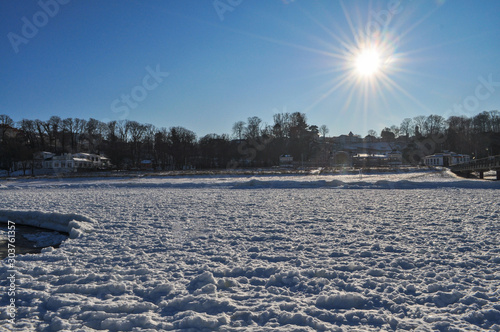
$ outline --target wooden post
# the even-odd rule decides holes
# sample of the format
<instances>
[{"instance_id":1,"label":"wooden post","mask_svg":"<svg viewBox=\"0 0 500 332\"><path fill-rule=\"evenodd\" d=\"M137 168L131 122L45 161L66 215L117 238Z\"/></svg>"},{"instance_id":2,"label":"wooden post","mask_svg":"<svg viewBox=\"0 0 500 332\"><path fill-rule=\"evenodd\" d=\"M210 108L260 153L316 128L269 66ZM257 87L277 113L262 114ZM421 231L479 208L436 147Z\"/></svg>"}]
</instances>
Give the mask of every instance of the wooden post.
<instances>
[{"instance_id":1,"label":"wooden post","mask_svg":"<svg viewBox=\"0 0 500 332\"><path fill-rule=\"evenodd\" d=\"M496 172L496 180L499 181L500 181L500 170L499 168Z\"/></svg>"},{"instance_id":2,"label":"wooden post","mask_svg":"<svg viewBox=\"0 0 500 332\"><path fill-rule=\"evenodd\" d=\"M479 177L480 179L484 179L484 172L482 171L479 172Z\"/></svg>"}]
</instances>

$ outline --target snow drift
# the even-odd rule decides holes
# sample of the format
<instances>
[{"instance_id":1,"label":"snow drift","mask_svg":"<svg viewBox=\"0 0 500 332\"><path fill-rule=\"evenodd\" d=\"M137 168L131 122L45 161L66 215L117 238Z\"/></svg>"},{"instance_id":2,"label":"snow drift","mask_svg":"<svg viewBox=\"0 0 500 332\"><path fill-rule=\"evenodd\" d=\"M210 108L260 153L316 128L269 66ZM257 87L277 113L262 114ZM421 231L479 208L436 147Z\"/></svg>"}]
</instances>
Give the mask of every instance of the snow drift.
<instances>
[{"instance_id":1,"label":"snow drift","mask_svg":"<svg viewBox=\"0 0 500 332\"><path fill-rule=\"evenodd\" d=\"M100 189L108 188L125 189L141 188L162 189L324 189L373 189L392 190L452 188L465 189L500 189L500 182L474 179L465 179L458 177L448 170L440 171L426 171L413 172L373 173L355 175L351 174L315 174L293 175L269 175L265 174L247 175L225 175L219 176L203 175L181 176L148 176L133 178L127 177L108 178L104 177L88 178L52 179L35 179L9 180L0 185L0 190L21 189Z\"/></svg>"},{"instance_id":2,"label":"snow drift","mask_svg":"<svg viewBox=\"0 0 500 332\"><path fill-rule=\"evenodd\" d=\"M10 221L23 225L31 226L53 230L70 234L70 238L76 238L93 230L94 226L97 222L93 219L88 217L76 214L66 214L54 212L28 211L6 210L0 210L0 222L6 223Z\"/></svg>"}]
</instances>

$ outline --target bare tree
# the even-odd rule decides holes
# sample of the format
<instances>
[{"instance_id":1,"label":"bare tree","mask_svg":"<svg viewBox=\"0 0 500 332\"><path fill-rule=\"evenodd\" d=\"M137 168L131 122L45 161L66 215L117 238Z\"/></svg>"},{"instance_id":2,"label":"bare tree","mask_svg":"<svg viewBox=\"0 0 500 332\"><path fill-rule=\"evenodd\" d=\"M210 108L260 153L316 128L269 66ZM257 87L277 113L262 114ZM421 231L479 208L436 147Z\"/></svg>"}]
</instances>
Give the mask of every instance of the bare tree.
<instances>
[{"instance_id":1,"label":"bare tree","mask_svg":"<svg viewBox=\"0 0 500 332\"><path fill-rule=\"evenodd\" d=\"M500 112L497 110L492 110L494 111L490 111L491 125L492 131L495 133L500 133Z\"/></svg>"},{"instance_id":2,"label":"bare tree","mask_svg":"<svg viewBox=\"0 0 500 332\"><path fill-rule=\"evenodd\" d=\"M400 134L406 136L412 136L414 133L414 129L412 126L412 119L410 118L405 118L400 125Z\"/></svg>"},{"instance_id":3,"label":"bare tree","mask_svg":"<svg viewBox=\"0 0 500 332\"><path fill-rule=\"evenodd\" d=\"M444 131L444 126L445 122L443 117L438 115L431 115L426 118L424 125L425 131L427 135L438 135L443 133Z\"/></svg>"},{"instance_id":4,"label":"bare tree","mask_svg":"<svg viewBox=\"0 0 500 332\"><path fill-rule=\"evenodd\" d=\"M475 132L478 133L486 133L491 131L491 122L490 113L486 112L482 112L474 116L472 120Z\"/></svg>"},{"instance_id":5,"label":"bare tree","mask_svg":"<svg viewBox=\"0 0 500 332\"><path fill-rule=\"evenodd\" d=\"M96 139L96 134L98 133L99 127L99 121L93 118L90 118L86 124L85 129L85 135L87 139L89 146L89 152L94 152L95 141Z\"/></svg>"},{"instance_id":6,"label":"bare tree","mask_svg":"<svg viewBox=\"0 0 500 332\"><path fill-rule=\"evenodd\" d=\"M394 125L393 125L390 127L391 131L392 132L393 132L396 138L399 137L400 133L400 128L398 126Z\"/></svg>"},{"instance_id":7,"label":"bare tree","mask_svg":"<svg viewBox=\"0 0 500 332\"><path fill-rule=\"evenodd\" d=\"M130 144L132 157L136 167L139 165L140 153L140 146L146 132L146 126L141 124L136 121L126 121L126 125L130 134L131 140Z\"/></svg>"},{"instance_id":8,"label":"bare tree","mask_svg":"<svg viewBox=\"0 0 500 332\"><path fill-rule=\"evenodd\" d=\"M74 122L72 118L67 118L62 121L64 130L68 132L70 139L71 143L70 152L73 153L74 153L74 142L75 144L74 135ZM63 136L63 151L64 149L64 134Z\"/></svg>"},{"instance_id":9,"label":"bare tree","mask_svg":"<svg viewBox=\"0 0 500 332\"><path fill-rule=\"evenodd\" d=\"M82 140L84 139L84 135L86 128L87 121L83 119L75 118L74 121L74 132L76 144L76 152L80 151L79 144L81 144Z\"/></svg>"},{"instance_id":10,"label":"bare tree","mask_svg":"<svg viewBox=\"0 0 500 332\"><path fill-rule=\"evenodd\" d=\"M33 120L26 119L22 119L18 124L20 128L24 133L26 137L27 142L26 143L33 149L37 148L38 142L38 138L36 132L36 128L35 124Z\"/></svg>"},{"instance_id":11,"label":"bare tree","mask_svg":"<svg viewBox=\"0 0 500 332\"><path fill-rule=\"evenodd\" d=\"M261 130L261 136L264 137L272 137L273 135L273 128L272 126L267 124L268 123L264 123L264 124Z\"/></svg>"},{"instance_id":12,"label":"bare tree","mask_svg":"<svg viewBox=\"0 0 500 332\"><path fill-rule=\"evenodd\" d=\"M102 149L104 139L108 136L108 133L109 129L107 124L101 121L97 120L97 126L95 134L93 139L94 141L94 151L100 154Z\"/></svg>"},{"instance_id":13,"label":"bare tree","mask_svg":"<svg viewBox=\"0 0 500 332\"><path fill-rule=\"evenodd\" d=\"M273 115L274 124L273 129L274 135L278 138L283 138L288 136L289 134L291 122L291 117L289 113L278 113Z\"/></svg>"},{"instance_id":14,"label":"bare tree","mask_svg":"<svg viewBox=\"0 0 500 332\"><path fill-rule=\"evenodd\" d=\"M245 131L245 136L247 139L251 139L255 140L260 136L261 132L261 123L262 121L258 116L248 117L247 125Z\"/></svg>"},{"instance_id":15,"label":"bare tree","mask_svg":"<svg viewBox=\"0 0 500 332\"><path fill-rule=\"evenodd\" d=\"M57 116L51 116L51 117L47 122L52 133L52 135L54 142L54 152L58 153L57 152L57 143L59 134L59 130L61 126L62 122L61 118Z\"/></svg>"},{"instance_id":16,"label":"bare tree","mask_svg":"<svg viewBox=\"0 0 500 332\"><path fill-rule=\"evenodd\" d=\"M145 124L143 139L144 146L141 150L141 152L146 158L150 159L154 157L154 146L155 134L157 130L155 126L151 124Z\"/></svg>"},{"instance_id":17,"label":"bare tree","mask_svg":"<svg viewBox=\"0 0 500 332\"><path fill-rule=\"evenodd\" d=\"M241 121L237 121L233 126L232 129L233 131L233 135L236 137L240 140L242 139L242 137L245 127L245 122Z\"/></svg>"},{"instance_id":18,"label":"bare tree","mask_svg":"<svg viewBox=\"0 0 500 332\"><path fill-rule=\"evenodd\" d=\"M324 137L322 138L326 138L326 136L329 132L329 130L327 126L326 125L322 125L319 129L320 134Z\"/></svg>"},{"instance_id":19,"label":"bare tree","mask_svg":"<svg viewBox=\"0 0 500 332\"><path fill-rule=\"evenodd\" d=\"M51 126L49 121L41 121L41 125L43 129L44 132L48 138L48 142L49 148L52 152L56 152L52 149L53 131L51 130Z\"/></svg>"},{"instance_id":20,"label":"bare tree","mask_svg":"<svg viewBox=\"0 0 500 332\"><path fill-rule=\"evenodd\" d=\"M14 126L14 122L8 115L2 114L0 116L0 123L1 137L1 141L5 141L6 133L7 133L7 129Z\"/></svg>"},{"instance_id":21,"label":"bare tree","mask_svg":"<svg viewBox=\"0 0 500 332\"><path fill-rule=\"evenodd\" d=\"M418 117L414 117L413 120L415 135L418 136L419 134L424 136L428 133L425 132L425 128L426 116L416 116Z\"/></svg>"},{"instance_id":22,"label":"bare tree","mask_svg":"<svg viewBox=\"0 0 500 332\"><path fill-rule=\"evenodd\" d=\"M128 142L129 136L128 138L129 131L128 133L129 128L127 125L128 120L119 120L116 125L117 126L117 130L118 136L120 141L124 142Z\"/></svg>"},{"instance_id":23,"label":"bare tree","mask_svg":"<svg viewBox=\"0 0 500 332\"><path fill-rule=\"evenodd\" d=\"M42 152L43 151L45 151L45 145L44 130L43 121L42 121L38 119L34 120L35 129L37 130L41 145Z\"/></svg>"},{"instance_id":24,"label":"bare tree","mask_svg":"<svg viewBox=\"0 0 500 332\"><path fill-rule=\"evenodd\" d=\"M169 134L169 141L171 150L175 165L179 168L189 163L189 159L194 149L194 145L196 140L196 134L188 129L181 127L171 127Z\"/></svg>"},{"instance_id":25,"label":"bare tree","mask_svg":"<svg viewBox=\"0 0 500 332\"><path fill-rule=\"evenodd\" d=\"M7 129L14 126L14 122L9 116L4 114L0 114L0 127L2 134L2 141L5 140L5 137Z\"/></svg>"},{"instance_id":26,"label":"bare tree","mask_svg":"<svg viewBox=\"0 0 500 332\"><path fill-rule=\"evenodd\" d=\"M14 122L10 116L4 114L0 114L0 126L7 126L12 127L14 126Z\"/></svg>"},{"instance_id":27,"label":"bare tree","mask_svg":"<svg viewBox=\"0 0 500 332\"><path fill-rule=\"evenodd\" d=\"M158 162L162 170L165 170L170 165L168 141L169 134L167 129L163 127L156 130L155 137L154 149L155 153L155 158Z\"/></svg>"},{"instance_id":28,"label":"bare tree","mask_svg":"<svg viewBox=\"0 0 500 332\"><path fill-rule=\"evenodd\" d=\"M107 140L111 142L115 142L117 139L117 121L115 120L111 121L110 120L107 124L108 129L107 134L108 132L107 139Z\"/></svg>"}]
</instances>

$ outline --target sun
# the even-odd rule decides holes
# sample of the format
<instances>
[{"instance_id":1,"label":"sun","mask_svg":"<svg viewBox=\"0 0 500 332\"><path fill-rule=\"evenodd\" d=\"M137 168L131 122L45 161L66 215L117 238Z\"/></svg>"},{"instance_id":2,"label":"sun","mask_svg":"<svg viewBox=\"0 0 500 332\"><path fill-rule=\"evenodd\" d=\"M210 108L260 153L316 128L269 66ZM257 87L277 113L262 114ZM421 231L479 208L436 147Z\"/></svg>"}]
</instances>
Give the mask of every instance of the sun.
<instances>
[{"instance_id":1,"label":"sun","mask_svg":"<svg viewBox=\"0 0 500 332\"><path fill-rule=\"evenodd\" d=\"M380 70L381 64L381 58L379 52L375 49L365 49L360 51L355 60L355 68L358 74L362 76L373 76L377 74Z\"/></svg>"}]
</instances>

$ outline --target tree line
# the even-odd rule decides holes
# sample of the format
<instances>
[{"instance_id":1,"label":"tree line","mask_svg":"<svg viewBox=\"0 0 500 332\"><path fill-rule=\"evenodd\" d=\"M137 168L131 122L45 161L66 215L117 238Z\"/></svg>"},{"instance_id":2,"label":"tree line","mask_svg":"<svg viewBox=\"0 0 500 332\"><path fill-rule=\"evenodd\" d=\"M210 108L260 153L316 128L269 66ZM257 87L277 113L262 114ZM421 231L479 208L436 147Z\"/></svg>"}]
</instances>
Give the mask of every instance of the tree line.
<instances>
[{"instance_id":1,"label":"tree line","mask_svg":"<svg viewBox=\"0 0 500 332\"><path fill-rule=\"evenodd\" d=\"M475 158L482 158L494 155L500 155L500 112L496 110L481 112L472 117L452 115L446 119L439 115L419 116L412 118L405 118L399 126L393 126L384 128L381 133L380 137L384 140L391 140L402 136L411 138L408 149L413 148L421 142L429 141L433 141L437 143L433 150L440 152L447 150L470 155Z\"/></svg>"},{"instance_id":2,"label":"tree line","mask_svg":"<svg viewBox=\"0 0 500 332\"><path fill-rule=\"evenodd\" d=\"M263 124L261 119L255 116L248 118L246 122L238 121L233 127L233 135L212 133L198 139L194 132L183 127L158 128L150 124L143 124L136 121L126 120L103 122L92 118L88 120L77 118L62 119L56 115L45 121L39 120L24 119L16 123L7 115L0 115L0 167L7 170L13 161L30 160L34 152L45 151L57 154L85 152L105 155L111 159L111 163L120 169L129 169L138 168L142 160L153 160L155 169L180 169L188 167L203 168L217 168L255 166L270 166L279 164L279 156L284 153L293 154L308 159L313 154L315 138L320 129L316 126L307 125L305 114L297 112L292 114L286 113L274 115L275 123L272 127ZM323 132L328 129L323 125Z\"/></svg>"},{"instance_id":3,"label":"tree line","mask_svg":"<svg viewBox=\"0 0 500 332\"><path fill-rule=\"evenodd\" d=\"M244 121L237 121L232 128L232 134L209 134L199 138L194 132L183 127L158 128L151 124L143 124L136 121L126 120L103 122L92 118L88 119L51 117L47 121L26 119L15 122L7 115L0 115L0 168L8 169L13 161L30 160L34 152L45 151L57 154L85 152L106 155L118 169L132 169L140 167L141 161L146 159L152 160L156 169L180 169L188 167L205 168L249 167L253 166L262 167L278 165L280 155L287 154L293 156L294 160L306 162L328 157L331 147L326 137L329 131L325 125L320 126L308 124L303 112L273 114L273 124L265 124L259 117L253 116ZM471 155L478 158L500 153L500 111L485 111L472 117L462 116L451 116L447 119L438 115L420 116L404 119L399 126L394 125L383 129L380 134L373 130L369 131L367 136L380 140L389 142L403 139L407 145L407 155L411 149L418 148L419 143L431 140L438 142L430 152L438 152L448 150ZM415 162L410 157L406 156L408 161Z\"/></svg>"}]
</instances>

